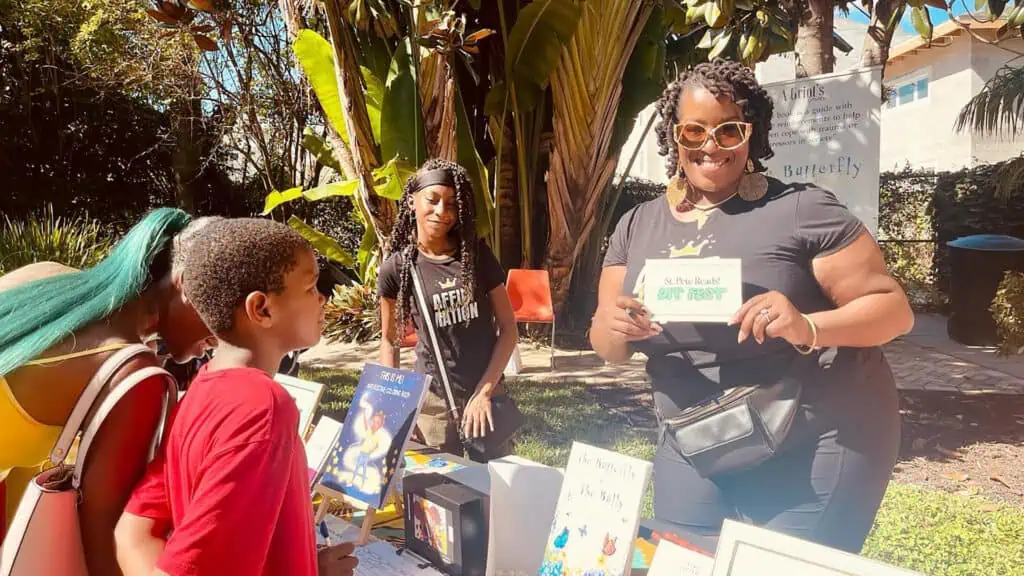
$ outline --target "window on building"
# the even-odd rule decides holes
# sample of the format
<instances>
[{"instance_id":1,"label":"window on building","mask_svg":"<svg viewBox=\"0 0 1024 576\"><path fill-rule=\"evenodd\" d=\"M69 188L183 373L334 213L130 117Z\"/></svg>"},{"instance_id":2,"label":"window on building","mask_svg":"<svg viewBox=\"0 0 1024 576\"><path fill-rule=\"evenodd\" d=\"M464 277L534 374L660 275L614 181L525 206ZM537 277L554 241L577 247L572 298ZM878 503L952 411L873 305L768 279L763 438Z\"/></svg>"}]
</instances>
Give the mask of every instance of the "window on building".
<instances>
[{"instance_id":1,"label":"window on building","mask_svg":"<svg viewBox=\"0 0 1024 576\"><path fill-rule=\"evenodd\" d=\"M904 80L898 81L891 85L888 99L886 104L886 108L891 109L911 103L917 100L921 100L927 98L929 93L929 79L925 77L909 80Z\"/></svg>"}]
</instances>

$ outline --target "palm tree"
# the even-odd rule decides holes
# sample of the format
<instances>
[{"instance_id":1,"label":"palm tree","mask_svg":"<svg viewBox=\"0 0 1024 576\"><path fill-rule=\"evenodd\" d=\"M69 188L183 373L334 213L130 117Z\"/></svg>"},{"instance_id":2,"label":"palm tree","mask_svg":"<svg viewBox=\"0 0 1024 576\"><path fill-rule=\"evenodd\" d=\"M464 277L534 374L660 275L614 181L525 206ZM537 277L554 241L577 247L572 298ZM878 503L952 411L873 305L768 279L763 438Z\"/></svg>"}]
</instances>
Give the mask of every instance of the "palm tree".
<instances>
[{"instance_id":1,"label":"palm tree","mask_svg":"<svg viewBox=\"0 0 1024 576\"><path fill-rule=\"evenodd\" d=\"M1013 140L1024 132L1024 67L1020 66L1005 65L990 79L986 82L981 91L972 98L961 111L955 123L955 129L961 132L968 129L980 135L999 135L1004 134ZM1024 156L1020 156L1005 163L999 170L999 182L996 192L997 197L1007 197L1024 187Z\"/></svg>"},{"instance_id":2,"label":"palm tree","mask_svg":"<svg viewBox=\"0 0 1024 576\"><path fill-rule=\"evenodd\" d=\"M1024 67L1007 65L998 71L962 109L956 121L956 130L962 131L969 127L972 131L984 135L999 135L1005 130L1011 138L1019 135L1024 129Z\"/></svg>"}]
</instances>

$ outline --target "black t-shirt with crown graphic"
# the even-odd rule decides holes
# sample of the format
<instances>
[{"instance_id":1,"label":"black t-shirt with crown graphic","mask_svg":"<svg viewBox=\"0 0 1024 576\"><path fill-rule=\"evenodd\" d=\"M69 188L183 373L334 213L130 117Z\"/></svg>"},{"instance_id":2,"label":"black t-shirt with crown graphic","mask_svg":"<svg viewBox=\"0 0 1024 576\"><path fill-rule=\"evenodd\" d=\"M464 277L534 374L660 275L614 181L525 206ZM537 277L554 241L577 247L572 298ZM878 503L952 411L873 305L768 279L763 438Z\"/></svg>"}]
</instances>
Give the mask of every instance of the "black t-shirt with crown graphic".
<instances>
[{"instance_id":1,"label":"black t-shirt with crown graphic","mask_svg":"<svg viewBox=\"0 0 1024 576\"><path fill-rule=\"evenodd\" d=\"M487 368L497 340L497 325L489 292L505 283L505 273L486 243L479 241L475 266L475 288L472 299L460 285L462 269L461 254L457 253L443 259L432 259L421 253L416 257L416 266L420 275L449 377L456 397L464 400L471 396ZM418 340L416 348L416 370L432 375L434 391L444 396L443 385L412 283L411 278L408 287L411 306L411 314ZM402 254L393 254L380 267L378 282L379 297L397 300L401 283Z\"/></svg>"}]
</instances>

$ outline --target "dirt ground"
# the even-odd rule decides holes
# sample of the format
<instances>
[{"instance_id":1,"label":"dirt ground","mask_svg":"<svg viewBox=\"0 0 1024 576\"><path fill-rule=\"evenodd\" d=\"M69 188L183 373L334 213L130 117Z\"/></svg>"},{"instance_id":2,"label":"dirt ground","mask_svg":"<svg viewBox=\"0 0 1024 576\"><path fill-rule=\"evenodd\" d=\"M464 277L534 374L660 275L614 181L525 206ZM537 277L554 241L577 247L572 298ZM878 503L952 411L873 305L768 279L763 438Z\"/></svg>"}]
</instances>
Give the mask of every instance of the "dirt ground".
<instances>
[{"instance_id":1,"label":"dirt ground","mask_svg":"<svg viewBox=\"0 0 1024 576\"><path fill-rule=\"evenodd\" d=\"M962 494L979 495L1018 506L1024 506L1024 395L978 395L970 396L929 392L901 391L901 411L903 418L903 434L900 460L894 472L894 480Z\"/></svg>"}]
</instances>

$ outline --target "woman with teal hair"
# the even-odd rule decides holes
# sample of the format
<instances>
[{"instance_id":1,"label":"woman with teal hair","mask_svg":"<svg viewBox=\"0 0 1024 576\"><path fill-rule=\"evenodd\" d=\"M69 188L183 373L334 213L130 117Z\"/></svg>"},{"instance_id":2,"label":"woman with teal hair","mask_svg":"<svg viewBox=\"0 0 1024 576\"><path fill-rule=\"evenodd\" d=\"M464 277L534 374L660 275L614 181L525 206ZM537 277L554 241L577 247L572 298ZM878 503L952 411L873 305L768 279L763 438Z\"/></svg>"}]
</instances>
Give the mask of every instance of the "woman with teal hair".
<instances>
[{"instance_id":1,"label":"woman with teal hair","mask_svg":"<svg viewBox=\"0 0 1024 576\"><path fill-rule=\"evenodd\" d=\"M193 221L185 211L163 207L149 213L129 231L106 258L93 267L80 271L50 262L32 264L0 277L0 539L29 480L41 470L83 389L106 362L124 361L109 380L107 391L134 371L161 364L155 354L137 345L161 338L175 362L185 362L204 353L213 344L212 336L181 291L182 264L192 236L205 220ZM161 378L151 378L130 391L104 421L85 463L79 512L90 574L118 574L113 543L113 529L132 489L146 467L153 433L160 422L167 385Z\"/></svg>"}]
</instances>

